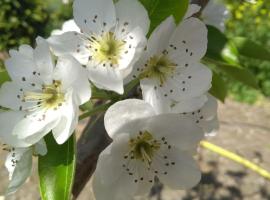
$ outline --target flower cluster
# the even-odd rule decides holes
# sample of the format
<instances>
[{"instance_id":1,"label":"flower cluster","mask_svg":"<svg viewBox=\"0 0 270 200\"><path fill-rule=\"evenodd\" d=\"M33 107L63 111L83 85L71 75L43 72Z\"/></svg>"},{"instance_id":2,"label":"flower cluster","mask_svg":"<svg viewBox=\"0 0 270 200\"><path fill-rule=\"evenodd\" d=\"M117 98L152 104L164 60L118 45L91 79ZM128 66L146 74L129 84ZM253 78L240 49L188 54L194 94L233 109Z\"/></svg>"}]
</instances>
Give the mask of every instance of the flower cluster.
<instances>
[{"instance_id":1,"label":"flower cluster","mask_svg":"<svg viewBox=\"0 0 270 200\"><path fill-rule=\"evenodd\" d=\"M0 113L0 138L5 144L3 148L9 152L6 163L11 178L8 193L14 192L25 180L29 176L32 162L32 155L43 155L47 153L46 144L43 139L45 135L52 134L58 144L63 144L73 133L78 123L79 115L79 106L91 100L91 84L99 89L112 91L120 95L124 94L124 85L137 80L142 92L142 99L127 99L115 103L105 112L104 123L105 129L113 141L100 155L94 176L93 189L97 200L126 200L148 193L157 178L163 183L174 189L186 189L192 187L200 181L200 171L193 157L196 152L197 146L205 135L213 135L218 128L217 111L217 100L207 92L211 87L212 74L210 69L200 62L207 49L207 29L204 23L197 18L192 17L200 8L192 4L181 23L177 24L172 16L164 20L152 33L147 40L150 23L147 11L138 0L120 0L115 3L111 0L75 0L73 4L73 11L74 19L65 23L61 30L54 31L49 39L37 38L35 48L25 45L20 46L18 50L10 50L10 57L5 63L6 69L12 81L3 84L0 90L0 105L8 110Z\"/></svg>"}]
</instances>

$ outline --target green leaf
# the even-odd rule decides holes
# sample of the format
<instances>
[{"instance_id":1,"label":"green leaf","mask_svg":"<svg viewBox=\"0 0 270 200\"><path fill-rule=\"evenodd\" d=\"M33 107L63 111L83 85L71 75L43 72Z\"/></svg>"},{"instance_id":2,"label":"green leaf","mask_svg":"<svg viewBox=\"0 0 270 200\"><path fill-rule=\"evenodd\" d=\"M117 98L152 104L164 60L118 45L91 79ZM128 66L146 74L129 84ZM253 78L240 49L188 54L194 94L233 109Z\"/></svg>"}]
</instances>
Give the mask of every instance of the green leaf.
<instances>
[{"instance_id":1,"label":"green leaf","mask_svg":"<svg viewBox=\"0 0 270 200\"><path fill-rule=\"evenodd\" d=\"M228 92L228 89L225 82L217 73L213 72L212 82L212 86L209 92L215 97L221 101L224 102Z\"/></svg>"},{"instance_id":2,"label":"green leaf","mask_svg":"<svg viewBox=\"0 0 270 200\"><path fill-rule=\"evenodd\" d=\"M188 8L189 2L189 0L140 0L140 1L148 11L149 17L151 21L150 29L148 35L150 35L155 28L163 21L168 17L171 15L173 15L177 23L179 23L184 16Z\"/></svg>"},{"instance_id":3,"label":"green leaf","mask_svg":"<svg viewBox=\"0 0 270 200\"><path fill-rule=\"evenodd\" d=\"M228 75L232 78L243 83L244 84L253 88L258 89L258 84L255 75L253 74L248 70L240 66L227 64L225 63L219 63L217 67L219 69Z\"/></svg>"},{"instance_id":4,"label":"green leaf","mask_svg":"<svg viewBox=\"0 0 270 200\"><path fill-rule=\"evenodd\" d=\"M239 53L244 56L257 59L266 60L270 61L270 51L269 51L261 45L246 38L242 37L234 37L236 38L232 38L231 40L235 45L238 50Z\"/></svg>"},{"instance_id":5,"label":"green leaf","mask_svg":"<svg viewBox=\"0 0 270 200\"><path fill-rule=\"evenodd\" d=\"M47 145L48 153L44 156L39 156L38 168L39 174L40 184L40 188L42 200L71 200L71 191L72 189L75 170L76 158L76 144L75 135L71 136L67 142L62 145L58 145L53 138L52 134L50 134L44 138Z\"/></svg>"},{"instance_id":6,"label":"green leaf","mask_svg":"<svg viewBox=\"0 0 270 200\"><path fill-rule=\"evenodd\" d=\"M9 76L7 72L8 71L1 71L0 74L0 86L5 82L10 80Z\"/></svg>"}]
</instances>

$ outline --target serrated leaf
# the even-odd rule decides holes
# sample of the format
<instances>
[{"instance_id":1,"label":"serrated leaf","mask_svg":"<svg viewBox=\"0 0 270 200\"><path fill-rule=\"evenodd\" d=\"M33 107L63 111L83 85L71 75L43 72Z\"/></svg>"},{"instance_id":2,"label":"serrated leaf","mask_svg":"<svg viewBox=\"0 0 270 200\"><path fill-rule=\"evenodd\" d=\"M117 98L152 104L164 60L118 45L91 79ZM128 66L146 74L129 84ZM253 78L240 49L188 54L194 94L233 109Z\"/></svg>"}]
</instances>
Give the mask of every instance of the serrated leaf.
<instances>
[{"instance_id":1,"label":"serrated leaf","mask_svg":"<svg viewBox=\"0 0 270 200\"><path fill-rule=\"evenodd\" d=\"M189 2L189 0L141 0L140 1L144 6L148 12L151 22L150 29L148 35L164 20L168 17L168 16L173 15L177 23L181 21L181 20L184 16L188 8Z\"/></svg>"},{"instance_id":2,"label":"serrated leaf","mask_svg":"<svg viewBox=\"0 0 270 200\"><path fill-rule=\"evenodd\" d=\"M68 141L62 145L58 145L53 138L52 134L50 134L44 138L47 145L48 153L44 156L39 156L38 168L39 174L40 184L40 188L42 200L71 200L71 191L72 189L75 170L76 158L76 146L75 148L76 141L74 135L70 137Z\"/></svg>"},{"instance_id":3,"label":"serrated leaf","mask_svg":"<svg viewBox=\"0 0 270 200\"><path fill-rule=\"evenodd\" d=\"M224 102L228 92L228 89L225 82L217 73L213 72L212 81L212 86L209 92L215 97L221 101Z\"/></svg>"},{"instance_id":4,"label":"serrated leaf","mask_svg":"<svg viewBox=\"0 0 270 200\"><path fill-rule=\"evenodd\" d=\"M232 38L231 40L235 45L238 50L239 54L240 54L247 57L252 58L270 61L270 51L269 51L263 46L246 38L242 37L234 37L236 38Z\"/></svg>"}]
</instances>

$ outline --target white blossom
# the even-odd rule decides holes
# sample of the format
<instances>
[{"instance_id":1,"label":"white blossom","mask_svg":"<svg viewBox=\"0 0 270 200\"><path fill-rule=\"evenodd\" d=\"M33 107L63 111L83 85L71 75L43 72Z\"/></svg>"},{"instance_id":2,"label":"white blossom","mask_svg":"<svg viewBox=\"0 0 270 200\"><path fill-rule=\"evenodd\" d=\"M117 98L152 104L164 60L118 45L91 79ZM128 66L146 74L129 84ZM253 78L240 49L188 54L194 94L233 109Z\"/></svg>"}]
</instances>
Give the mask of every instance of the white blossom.
<instances>
[{"instance_id":1,"label":"white blossom","mask_svg":"<svg viewBox=\"0 0 270 200\"><path fill-rule=\"evenodd\" d=\"M102 89L110 90L123 94L123 79L132 71L132 67L135 61L137 61L146 40L145 36L148 31L150 23L147 12L143 6L136 0L120 0L114 5L112 0L75 0L73 6L73 11L74 19L77 25L81 29L81 33L75 32L67 32L58 36L51 36L48 40L51 44L56 55L71 54L78 59L80 63L87 66L89 78L96 86Z\"/></svg>"},{"instance_id":2,"label":"white blossom","mask_svg":"<svg viewBox=\"0 0 270 200\"><path fill-rule=\"evenodd\" d=\"M200 59L205 55L207 47L207 31L206 27L199 19L191 17L190 18L188 13L185 18L180 25L176 26L173 17L169 17L156 28L150 37L142 57L135 65L133 72L129 77L141 79L140 83L144 100L152 105L158 113L175 113L190 112L202 107L207 100L206 93L211 87L211 82L212 74L210 69L200 63Z\"/></svg>"},{"instance_id":3,"label":"white blossom","mask_svg":"<svg viewBox=\"0 0 270 200\"><path fill-rule=\"evenodd\" d=\"M9 173L9 179L10 181L8 187L6 191L6 195L12 194L13 193L23 184L24 184L27 179L31 174L32 168L32 155L44 155L48 152L47 151L46 145L43 139L41 141L34 145L34 146L23 148L19 148L9 147L5 144L3 149L9 152L6 159L5 163L5 167L6 167Z\"/></svg>"},{"instance_id":4,"label":"white blossom","mask_svg":"<svg viewBox=\"0 0 270 200\"><path fill-rule=\"evenodd\" d=\"M154 182L154 178L158 177L161 182L173 189L186 189L191 187L198 183L200 179L200 172L192 156L197 144L203 137L203 130L197 126L193 120L187 117L176 114L169 114L157 115L151 105L141 100L131 99L118 102L109 108L105 115L104 121L107 132L112 137L113 141L100 155L94 176L93 189L97 200L126 200L133 199L134 196L141 195L148 193Z\"/></svg>"},{"instance_id":5,"label":"white blossom","mask_svg":"<svg viewBox=\"0 0 270 200\"><path fill-rule=\"evenodd\" d=\"M5 64L9 75L12 81L3 84L0 90L0 105L11 110L0 113L0 138L6 143L11 146L18 147L27 147L38 142L47 134L51 131L58 144L64 143L74 131L78 121L78 106L89 100L91 93L89 82L81 65L71 56L65 56L59 57L55 65L47 42L41 38L37 38L37 47L34 49L27 45L21 45L18 51L14 50L10 51L10 58L6 60ZM20 140L13 140L17 138Z\"/></svg>"}]
</instances>

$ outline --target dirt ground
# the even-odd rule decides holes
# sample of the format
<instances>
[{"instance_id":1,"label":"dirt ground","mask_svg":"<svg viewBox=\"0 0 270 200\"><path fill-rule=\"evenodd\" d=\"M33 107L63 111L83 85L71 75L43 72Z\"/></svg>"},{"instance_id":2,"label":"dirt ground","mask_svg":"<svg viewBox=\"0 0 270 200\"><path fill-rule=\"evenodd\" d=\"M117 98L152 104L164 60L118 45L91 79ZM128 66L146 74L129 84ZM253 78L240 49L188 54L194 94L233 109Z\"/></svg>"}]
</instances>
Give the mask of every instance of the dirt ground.
<instances>
[{"instance_id":1,"label":"dirt ground","mask_svg":"<svg viewBox=\"0 0 270 200\"><path fill-rule=\"evenodd\" d=\"M165 187L160 197L153 197L150 199L169 200L270 200L270 182L257 174L229 160L207 150L200 148L198 161L199 160L203 176L200 184L191 190L187 191L171 191ZM256 163L266 169L270 171L270 109L270 103L258 106L253 106L242 104L229 100L224 104L220 104L219 108L220 130L217 136L207 139L211 142L224 148L232 151ZM38 182L36 172L36 165L34 165L33 175L21 189L15 194L6 198L5 200L38 200L39 196ZM0 195L4 193L5 188L7 184L7 173L3 165L5 158L5 152L0 152ZM91 191L91 184L90 181L78 199L79 200L94 200ZM1 196L0 200L4 200Z\"/></svg>"}]
</instances>

